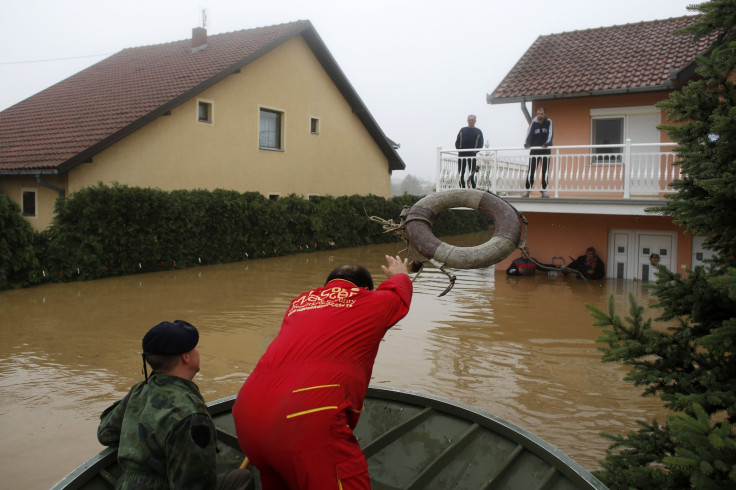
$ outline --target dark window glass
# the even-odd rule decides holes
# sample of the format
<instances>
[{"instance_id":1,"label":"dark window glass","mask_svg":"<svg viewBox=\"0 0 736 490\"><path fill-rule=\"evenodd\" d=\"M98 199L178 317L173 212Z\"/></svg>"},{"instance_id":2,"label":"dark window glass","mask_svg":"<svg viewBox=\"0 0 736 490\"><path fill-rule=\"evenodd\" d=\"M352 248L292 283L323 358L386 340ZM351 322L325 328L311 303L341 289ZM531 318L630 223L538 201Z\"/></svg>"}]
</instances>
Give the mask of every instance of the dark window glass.
<instances>
[{"instance_id":1,"label":"dark window glass","mask_svg":"<svg viewBox=\"0 0 736 490\"><path fill-rule=\"evenodd\" d=\"M199 102L198 107L198 120L201 122L212 122L211 115L211 104L206 102Z\"/></svg>"},{"instance_id":2,"label":"dark window glass","mask_svg":"<svg viewBox=\"0 0 736 490\"><path fill-rule=\"evenodd\" d=\"M592 120L593 145L623 144L623 130L624 118L598 118ZM595 148L593 153L600 154L620 154L624 151L622 147L610 147L608 148ZM607 159L599 157L596 161L606 163L620 161L619 155L609 155Z\"/></svg>"},{"instance_id":3,"label":"dark window glass","mask_svg":"<svg viewBox=\"0 0 736 490\"><path fill-rule=\"evenodd\" d=\"M23 191L22 196L22 216L36 216L36 191Z\"/></svg>"}]
</instances>

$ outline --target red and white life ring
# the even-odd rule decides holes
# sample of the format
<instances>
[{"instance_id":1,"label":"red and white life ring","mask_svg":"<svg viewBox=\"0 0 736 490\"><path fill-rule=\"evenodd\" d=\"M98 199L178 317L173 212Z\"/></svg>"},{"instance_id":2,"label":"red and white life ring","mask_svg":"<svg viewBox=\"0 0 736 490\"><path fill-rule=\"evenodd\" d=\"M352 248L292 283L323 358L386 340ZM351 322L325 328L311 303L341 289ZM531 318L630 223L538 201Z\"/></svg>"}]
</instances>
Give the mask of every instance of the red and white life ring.
<instances>
[{"instance_id":1,"label":"red and white life ring","mask_svg":"<svg viewBox=\"0 0 736 490\"><path fill-rule=\"evenodd\" d=\"M473 189L455 189L431 194L423 198L401 215L405 225L405 233L410 244L421 254L442 266L460 269L469 269L486 267L498 263L512 253L518 246L521 235L521 225L517 210L504 200L492 193ZM489 217L494 224L494 233L488 241L480 245L469 247L454 246L440 240L431 231L433 218L446 209L464 207L477 210Z\"/></svg>"}]
</instances>

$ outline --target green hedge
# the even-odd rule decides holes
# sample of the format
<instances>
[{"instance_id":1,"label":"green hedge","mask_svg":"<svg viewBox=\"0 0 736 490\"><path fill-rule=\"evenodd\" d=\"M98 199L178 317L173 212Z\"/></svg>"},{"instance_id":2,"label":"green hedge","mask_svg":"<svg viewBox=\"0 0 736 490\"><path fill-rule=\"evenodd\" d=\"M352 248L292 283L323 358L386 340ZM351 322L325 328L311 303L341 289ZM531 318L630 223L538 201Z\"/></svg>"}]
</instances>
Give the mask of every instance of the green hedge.
<instances>
[{"instance_id":1,"label":"green hedge","mask_svg":"<svg viewBox=\"0 0 736 490\"><path fill-rule=\"evenodd\" d=\"M399 241L393 233L385 233L381 225L370 220L371 215L398 222L402 209L415 203L421 197L405 195L388 199L374 195L312 198L308 200L292 195L271 201L258 193L221 190L209 191L200 190L167 192L156 189L101 184L78 191L68 197L57 200L54 220L47 230L35 235L9 199L0 200L0 221L13 232L2 234L14 240L8 247L0 240L0 288L21 287L43 281L87 280L111 276L229 262L334 248L344 248ZM489 218L478 212L449 210L436 216L433 229L436 235L451 235L484 230L490 226Z\"/></svg>"},{"instance_id":2,"label":"green hedge","mask_svg":"<svg viewBox=\"0 0 736 490\"><path fill-rule=\"evenodd\" d=\"M41 269L34 246L35 235L30 225L21 215L19 206L7 196L0 194L0 290L24 287L39 282Z\"/></svg>"}]
</instances>

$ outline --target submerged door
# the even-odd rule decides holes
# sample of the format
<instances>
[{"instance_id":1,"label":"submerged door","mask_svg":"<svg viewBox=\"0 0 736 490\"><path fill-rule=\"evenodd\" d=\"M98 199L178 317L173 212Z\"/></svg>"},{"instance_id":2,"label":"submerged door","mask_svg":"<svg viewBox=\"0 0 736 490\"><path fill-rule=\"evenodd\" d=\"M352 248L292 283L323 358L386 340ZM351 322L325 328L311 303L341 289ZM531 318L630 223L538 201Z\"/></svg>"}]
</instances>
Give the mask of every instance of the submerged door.
<instances>
[{"instance_id":1,"label":"submerged door","mask_svg":"<svg viewBox=\"0 0 736 490\"><path fill-rule=\"evenodd\" d=\"M646 233L639 234L638 261L640 274L639 277L642 281L655 280L655 270L651 265L652 263L657 261L671 271L673 262L672 251L673 237L669 235Z\"/></svg>"},{"instance_id":2,"label":"submerged door","mask_svg":"<svg viewBox=\"0 0 736 490\"><path fill-rule=\"evenodd\" d=\"M671 270L675 267L677 236L676 232L651 230L627 230L615 229L609 231L609 248L608 252L609 262L606 268L606 276L612 278L630 279L648 281L655 280L654 268L650 265L650 257L654 254L659 257L659 263Z\"/></svg>"},{"instance_id":3,"label":"submerged door","mask_svg":"<svg viewBox=\"0 0 736 490\"><path fill-rule=\"evenodd\" d=\"M697 266L705 266L708 260L712 258L714 254L711 250L704 248L703 244L706 238L705 236L694 236L692 242L692 263L691 267L694 269Z\"/></svg>"}]
</instances>

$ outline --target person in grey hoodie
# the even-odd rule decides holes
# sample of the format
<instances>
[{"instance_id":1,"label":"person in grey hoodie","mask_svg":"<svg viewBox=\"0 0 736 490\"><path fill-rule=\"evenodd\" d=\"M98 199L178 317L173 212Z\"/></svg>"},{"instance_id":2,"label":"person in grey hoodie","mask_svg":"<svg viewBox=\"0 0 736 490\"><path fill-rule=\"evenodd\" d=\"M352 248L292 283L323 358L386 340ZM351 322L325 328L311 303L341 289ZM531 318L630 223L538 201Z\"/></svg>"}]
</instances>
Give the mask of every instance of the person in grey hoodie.
<instances>
[{"instance_id":1,"label":"person in grey hoodie","mask_svg":"<svg viewBox=\"0 0 736 490\"><path fill-rule=\"evenodd\" d=\"M542 167L541 171L542 177L542 198L548 198L550 194L546 191L548 184L548 170L551 152L550 148L553 140L553 127L552 120L546 116L546 111L544 107L537 108L537 115L532 121L528 129L524 146L526 148L532 148L530 152L529 167L525 186L526 191L522 193L522 197L529 197L530 191L534 184L536 170L541 162Z\"/></svg>"}]
</instances>

